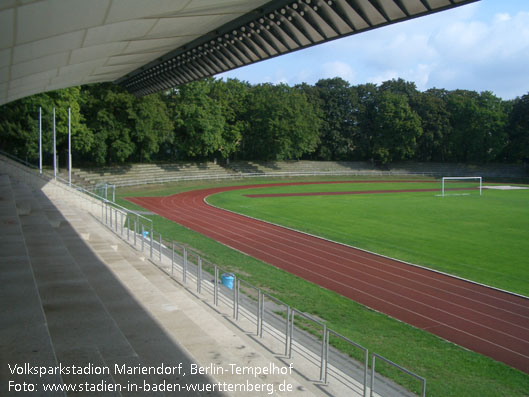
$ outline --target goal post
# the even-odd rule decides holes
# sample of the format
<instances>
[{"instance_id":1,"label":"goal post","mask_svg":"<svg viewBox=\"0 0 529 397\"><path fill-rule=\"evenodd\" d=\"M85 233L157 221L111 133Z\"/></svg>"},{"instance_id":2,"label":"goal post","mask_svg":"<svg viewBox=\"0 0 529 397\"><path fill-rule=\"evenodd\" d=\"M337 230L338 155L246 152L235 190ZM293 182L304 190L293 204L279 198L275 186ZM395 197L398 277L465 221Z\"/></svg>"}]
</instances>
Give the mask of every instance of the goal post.
<instances>
[{"instance_id":1,"label":"goal post","mask_svg":"<svg viewBox=\"0 0 529 397\"><path fill-rule=\"evenodd\" d=\"M443 197L449 195L467 195L473 192L479 191L479 195L482 196L482 177L442 177L442 187L441 196Z\"/></svg>"}]
</instances>

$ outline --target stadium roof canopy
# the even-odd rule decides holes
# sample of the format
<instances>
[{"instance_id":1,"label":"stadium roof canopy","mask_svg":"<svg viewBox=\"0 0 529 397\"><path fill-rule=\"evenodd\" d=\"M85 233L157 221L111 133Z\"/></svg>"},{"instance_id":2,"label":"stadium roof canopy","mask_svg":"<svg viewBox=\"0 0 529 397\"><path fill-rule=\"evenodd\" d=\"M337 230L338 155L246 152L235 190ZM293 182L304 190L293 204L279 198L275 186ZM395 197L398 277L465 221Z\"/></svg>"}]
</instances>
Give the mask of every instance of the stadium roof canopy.
<instances>
[{"instance_id":1,"label":"stadium roof canopy","mask_svg":"<svg viewBox=\"0 0 529 397\"><path fill-rule=\"evenodd\" d=\"M33 94L82 84L113 81L125 87L136 95L144 95L320 43L375 28L469 3L477 0L200 0L1 0L0 5L0 104Z\"/></svg>"}]
</instances>

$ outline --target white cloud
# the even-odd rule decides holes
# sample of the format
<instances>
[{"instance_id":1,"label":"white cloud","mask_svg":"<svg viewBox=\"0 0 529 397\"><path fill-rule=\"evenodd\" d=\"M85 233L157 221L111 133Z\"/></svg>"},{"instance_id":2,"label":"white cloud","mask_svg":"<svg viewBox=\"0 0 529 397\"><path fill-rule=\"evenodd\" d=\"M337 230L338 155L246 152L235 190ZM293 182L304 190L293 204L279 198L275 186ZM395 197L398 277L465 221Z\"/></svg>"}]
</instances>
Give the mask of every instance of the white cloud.
<instances>
[{"instance_id":1,"label":"white cloud","mask_svg":"<svg viewBox=\"0 0 529 397\"><path fill-rule=\"evenodd\" d=\"M320 78L341 77L353 84L369 82L379 83L392 78L400 78L415 82L418 88L422 90L434 87L450 89L468 89L480 91L489 90L506 99L529 92L529 74L526 69L529 64L529 2L525 0L483 0L465 6L377 29L303 50L236 71L230 72L252 82L268 81L295 84L303 82L314 83Z\"/></svg>"},{"instance_id":2,"label":"white cloud","mask_svg":"<svg viewBox=\"0 0 529 397\"><path fill-rule=\"evenodd\" d=\"M418 88L423 90L433 87L452 89L460 88L480 91L490 90L506 99L529 91L529 75L521 65L529 65L529 12L519 11L513 14L508 12L499 12L485 16L479 15L480 3L379 29L346 39L330 43L328 52L350 53L356 55L346 62L355 70L358 84L365 81L377 83L393 78L401 78L415 82ZM514 81L518 81L516 89Z\"/></svg>"},{"instance_id":3,"label":"white cloud","mask_svg":"<svg viewBox=\"0 0 529 397\"><path fill-rule=\"evenodd\" d=\"M498 95L508 98L529 91L529 78L525 65L529 65L529 13L520 12L513 16L506 14L496 14L489 23L477 22L458 22L439 30L432 39L432 45L439 53L437 69L434 71L446 88L454 88L459 87L480 90L490 90ZM517 81L517 93L515 93L514 81Z\"/></svg>"},{"instance_id":4,"label":"white cloud","mask_svg":"<svg viewBox=\"0 0 529 397\"><path fill-rule=\"evenodd\" d=\"M340 77L347 81L354 82L355 75L354 71L350 65L344 62L340 61L335 61L331 62L327 62L322 65L323 73L323 78L327 78Z\"/></svg>"},{"instance_id":5,"label":"white cloud","mask_svg":"<svg viewBox=\"0 0 529 397\"><path fill-rule=\"evenodd\" d=\"M435 68L435 64L418 64L416 68L410 70L406 77L402 77L406 80L415 82L418 89L421 90L425 90L429 88L430 76L432 72Z\"/></svg>"},{"instance_id":6,"label":"white cloud","mask_svg":"<svg viewBox=\"0 0 529 397\"><path fill-rule=\"evenodd\" d=\"M510 13L499 13L494 16L494 23L500 23L509 21L511 18L509 14Z\"/></svg>"},{"instance_id":7,"label":"white cloud","mask_svg":"<svg viewBox=\"0 0 529 397\"><path fill-rule=\"evenodd\" d=\"M387 70L377 75L372 76L367 79L367 83L368 82L376 84L379 84L385 81L396 79L400 77L398 72L394 70Z\"/></svg>"},{"instance_id":8,"label":"white cloud","mask_svg":"<svg viewBox=\"0 0 529 397\"><path fill-rule=\"evenodd\" d=\"M270 79L269 80L274 84L289 84L289 80L285 77L280 77L282 78Z\"/></svg>"}]
</instances>

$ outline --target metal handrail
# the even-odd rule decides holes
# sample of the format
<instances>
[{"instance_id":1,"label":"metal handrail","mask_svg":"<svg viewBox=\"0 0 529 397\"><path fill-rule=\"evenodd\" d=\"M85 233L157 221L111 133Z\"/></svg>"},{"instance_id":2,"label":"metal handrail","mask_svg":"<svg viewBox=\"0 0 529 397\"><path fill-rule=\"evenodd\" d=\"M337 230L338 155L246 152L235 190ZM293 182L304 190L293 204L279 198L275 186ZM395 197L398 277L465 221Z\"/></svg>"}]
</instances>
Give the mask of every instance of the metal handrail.
<instances>
[{"instance_id":1,"label":"metal handrail","mask_svg":"<svg viewBox=\"0 0 529 397\"><path fill-rule=\"evenodd\" d=\"M399 365L380 355L375 353L371 353L372 355L371 378L370 396L373 397L374 395L375 366L376 358L378 358L382 360L388 364L413 377L419 380L422 384L421 397L426 397L426 379Z\"/></svg>"},{"instance_id":2,"label":"metal handrail","mask_svg":"<svg viewBox=\"0 0 529 397\"><path fill-rule=\"evenodd\" d=\"M0 154L4 155L4 156L9 158L13 160L21 163L33 169L38 169L38 167L9 153L4 151L0 149Z\"/></svg>"},{"instance_id":3,"label":"metal handrail","mask_svg":"<svg viewBox=\"0 0 529 397\"><path fill-rule=\"evenodd\" d=\"M76 190L80 192L88 195L108 205L118 208L128 214L134 215L138 219L142 219L151 226L150 228L152 231L152 220L132 210L126 208L116 203L112 202L105 198L82 187L68 181L59 176L54 177L43 170L43 174L64 184L71 187ZM38 167L23 160L13 155L2 150L0 150L0 154L14 161L30 168L34 170L38 170Z\"/></svg>"},{"instance_id":4,"label":"metal handrail","mask_svg":"<svg viewBox=\"0 0 529 397\"><path fill-rule=\"evenodd\" d=\"M128 214L133 215L144 220L151 225L152 230L152 220L136 212L118 204L107 199L95 193L91 192L83 187L73 184L75 183L70 183L61 177L57 176L57 180L69 186L70 186L76 190L93 197L103 202L107 205L117 208Z\"/></svg>"}]
</instances>

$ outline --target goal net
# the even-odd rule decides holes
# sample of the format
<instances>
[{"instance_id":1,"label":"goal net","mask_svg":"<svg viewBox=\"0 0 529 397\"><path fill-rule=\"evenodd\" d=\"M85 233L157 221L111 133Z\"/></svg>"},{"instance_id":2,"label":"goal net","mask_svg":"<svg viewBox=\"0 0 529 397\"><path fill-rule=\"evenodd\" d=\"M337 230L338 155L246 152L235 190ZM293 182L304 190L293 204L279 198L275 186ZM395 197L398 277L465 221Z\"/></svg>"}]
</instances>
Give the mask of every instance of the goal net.
<instances>
[{"instance_id":1,"label":"goal net","mask_svg":"<svg viewBox=\"0 0 529 397\"><path fill-rule=\"evenodd\" d=\"M441 196L456 195L464 195L477 194L482 195L482 177L443 177L442 180Z\"/></svg>"},{"instance_id":2,"label":"goal net","mask_svg":"<svg viewBox=\"0 0 529 397\"><path fill-rule=\"evenodd\" d=\"M115 202L115 185L110 184L106 183L99 183L94 187L93 192L97 195L108 200Z\"/></svg>"}]
</instances>

